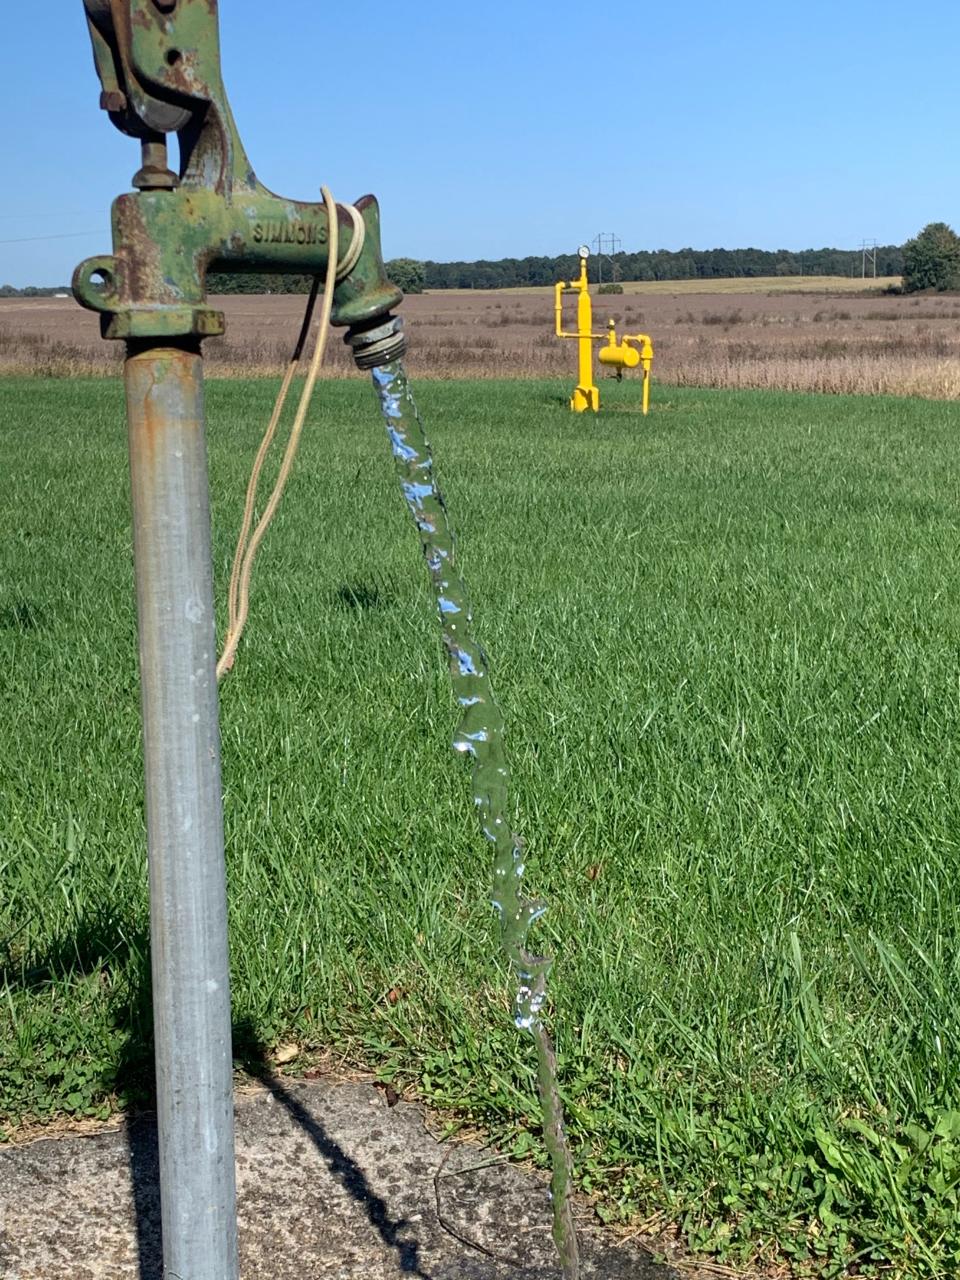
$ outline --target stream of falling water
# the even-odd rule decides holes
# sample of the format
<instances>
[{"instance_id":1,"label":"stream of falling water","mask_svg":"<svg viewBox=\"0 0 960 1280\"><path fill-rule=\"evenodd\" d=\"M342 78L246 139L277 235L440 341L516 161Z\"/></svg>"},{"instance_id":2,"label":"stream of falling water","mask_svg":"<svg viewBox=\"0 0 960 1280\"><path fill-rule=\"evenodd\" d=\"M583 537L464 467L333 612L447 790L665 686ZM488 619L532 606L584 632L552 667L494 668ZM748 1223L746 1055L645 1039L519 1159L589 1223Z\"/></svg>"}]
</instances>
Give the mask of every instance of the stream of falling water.
<instances>
[{"instance_id":1,"label":"stream of falling water","mask_svg":"<svg viewBox=\"0 0 960 1280\"><path fill-rule=\"evenodd\" d=\"M490 684L486 654L470 633L471 614L465 586L456 565L454 534L433 471L432 454L401 361L397 360L371 370L407 506L415 521L434 589L455 694L462 713L453 744L455 751L472 757L472 787L483 833L494 849L493 904L499 915L504 952L518 980L514 1014L515 1025L533 1036L538 1057L538 1083L544 1118L544 1140L552 1162L553 1233L565 1280L576 1280L579 1275L578 1242L572 1214L572 1170L556 1076L556 1061L550 1037L541 1017L550 959L530 954L526 948L528 927L547 910L544 904L522 896L523 856L521 842L512 832L508 817L509 772L504 744L504 721Z\"/></svg>"}]
</instances>

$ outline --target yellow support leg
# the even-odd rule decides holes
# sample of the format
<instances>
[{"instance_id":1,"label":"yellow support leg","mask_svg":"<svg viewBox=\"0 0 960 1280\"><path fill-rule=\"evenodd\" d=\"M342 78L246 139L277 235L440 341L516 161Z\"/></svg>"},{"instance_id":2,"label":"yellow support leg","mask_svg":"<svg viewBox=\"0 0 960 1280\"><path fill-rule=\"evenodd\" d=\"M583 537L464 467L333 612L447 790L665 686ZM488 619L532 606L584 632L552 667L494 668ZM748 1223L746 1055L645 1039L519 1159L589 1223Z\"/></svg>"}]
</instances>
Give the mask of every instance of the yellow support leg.
<instances>
[{"instance_id":1,"label":"yellow support leg","mask_svg":"<svg viewBox=\"0 0 960 1280\"><path fill-rule=\"evenodd\" d=\"M589 410L596 412L599 410L599 392L596 386L583 387L578 385L574 390L570 402L570 408L576 412L583 412Z\"/></svg>"},{"instance_id":2,"label":"yellow support leg","mask_svg":"<svg viewBox=\"0 0 960 1280\"><path fill-rule=\"evenodd\" d=\"M577 412L588 410L599 411L599 391L594 382L593 365L592 303L588 289L586 259L581 257L581 273L576 285L578 292L578 384L574 391L571 401L571 407Z\"/></svg>"}]
</instances>

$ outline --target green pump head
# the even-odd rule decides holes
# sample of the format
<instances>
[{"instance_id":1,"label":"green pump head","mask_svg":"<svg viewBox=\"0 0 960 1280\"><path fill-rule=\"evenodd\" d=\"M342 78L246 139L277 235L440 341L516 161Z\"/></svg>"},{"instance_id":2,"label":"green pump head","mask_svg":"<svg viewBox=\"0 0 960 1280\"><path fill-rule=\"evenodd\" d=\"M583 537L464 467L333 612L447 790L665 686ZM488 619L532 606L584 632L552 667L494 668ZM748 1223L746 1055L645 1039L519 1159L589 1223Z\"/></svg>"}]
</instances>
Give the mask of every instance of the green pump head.
<instances>
[{"instance_id":1,"label":"green pump head","mask_svg":"<svg viewBox=\"0 0 960 1280\"><path fill-rule=\"evenodd\" d=\"M223 332L223 316L206 305L205 287L208 270L325 274L329 231L325 205L282 199L258 182L242 145L226 95L221 72L217 0L83 0L101 87L101 105L118 129L141 142L142 164L133 181L136 192L120 196L112 206L113 254L87 259L74 274L74 292L80 304L100 313L103 336L124 339L202 337ZM375 344L377 363L403 354L399 321L389 315L403 296L386 278L380 247L379 209L374 196L363 196L354 207L337 205L341 269L334 297L333 324L350 327L347 337L358 356ZM166 134L179 135L180 173L168 169Z\"/></svg>"}]
</instances>

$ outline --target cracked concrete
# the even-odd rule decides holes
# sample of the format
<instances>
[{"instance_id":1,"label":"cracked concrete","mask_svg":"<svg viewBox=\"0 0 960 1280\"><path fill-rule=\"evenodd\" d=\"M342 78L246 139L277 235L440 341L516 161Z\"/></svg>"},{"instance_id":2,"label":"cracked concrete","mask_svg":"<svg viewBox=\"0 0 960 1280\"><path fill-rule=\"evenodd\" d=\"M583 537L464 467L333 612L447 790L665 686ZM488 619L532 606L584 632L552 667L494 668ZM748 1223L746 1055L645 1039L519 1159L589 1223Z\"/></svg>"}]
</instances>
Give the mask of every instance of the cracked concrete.
<instances>
[{"instance_id":1,"label":"cracked concrete","mask_svg":"<svg viewBox=\"0 0 960 1280\"><path fill-rule=\"evenodd\" d=\"M415 1276L427 1280L556 1280L558 1273L550 1237L548 1189L540 1176L502 1162L471 1169L490 1155L469 1143L439 1144L426 1130L420 1108L402 1102L390 1108L382 1092L367 1084L275 1080L261 1092L237 1099L237 1166L242 1280L391 1280ZM41 1140L0 1150L0 1276L8 1280L162 1280L155 1130L147 1119L117 1131ZM603 1240L595 1227L585 1226L581 1235L584 1280L668 1280L676 1274L631 1244ZM439 1213L434 1177L447 1156L440 1182ZM484 1246L494 1258L456 1237Z\"/></svg>"}]
</instances>

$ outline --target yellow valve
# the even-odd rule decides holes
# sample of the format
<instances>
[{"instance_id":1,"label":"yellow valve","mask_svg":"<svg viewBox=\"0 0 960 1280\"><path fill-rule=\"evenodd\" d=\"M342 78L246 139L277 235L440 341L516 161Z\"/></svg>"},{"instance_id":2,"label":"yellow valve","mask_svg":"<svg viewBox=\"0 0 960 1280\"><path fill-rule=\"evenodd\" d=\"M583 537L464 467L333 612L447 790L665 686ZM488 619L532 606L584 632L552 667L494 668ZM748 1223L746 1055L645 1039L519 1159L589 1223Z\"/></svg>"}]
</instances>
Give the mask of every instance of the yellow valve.
<instances>
[{"instance_id":1,"label":"yellow valve","mask_svg":"<svg viewBox=\"0 0 960 1280\"><path fill-rule=\"evenodd\" d=\"M608 343L598 351L601 364L616 370L617 379L621 378L624 369L633 369L642 364L642 413L648 414L650 373L653 356L653 346L650 337L643 334L625 335L618 343L613 320L609 321L607 335L592 332L592 302L589 294L587 274L588 249L583 245L579 251L581 272L576 280L569 282L559 281L555 286L555 331L557 337L578 340L578 383L571 396L570 407L575 412L599 410L599 390L593 380L593 342L602 340L605 335ZM567 332L563 330L562 304L563 294L570 292L577 293L577 332Z\"/></svg>"}]
</instances>

